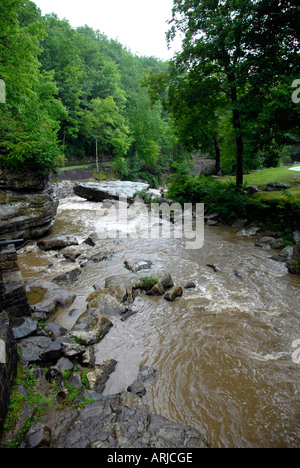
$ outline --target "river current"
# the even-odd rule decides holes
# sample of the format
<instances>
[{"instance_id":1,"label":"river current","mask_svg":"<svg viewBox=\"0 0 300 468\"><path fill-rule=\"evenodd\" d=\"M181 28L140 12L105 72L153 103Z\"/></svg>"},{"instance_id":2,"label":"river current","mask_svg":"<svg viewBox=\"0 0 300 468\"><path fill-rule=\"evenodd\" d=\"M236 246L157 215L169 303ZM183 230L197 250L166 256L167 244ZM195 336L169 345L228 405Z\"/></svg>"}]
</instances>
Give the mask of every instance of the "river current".
<instances>
[{"instance_id":1,"label":"river current","mask_svg":"<svg viewBox=\"0 0 300 468\"><path fill-rule=\"evenodd\" d=\"M119 364L106 385L105 394L121 392L136 379L139 365L153 366L157 371L157 378L147 386L147 392L143 399L149 409L170 419L199 429L213 447L300 447L300 359L292 358L296 340L300 340L300 277L289 274L284 264L269 259L274 252L253 246L255 240L236 236L236 229L218 226L205 226L203 247L198 250L186 250L183 239L117 239L103 240L103 250L114 253L108 260L86 265L77 283L65 287L76 293L77 297L70 308L59 310L53 319L70 329L80 312L69 313L73 309L85 311L87 295L94 290L94 284L104 287L106 278L116 276L123 280L131 275L124 265L124 261L151 260L154 266L145 275L162 269L170 272L175 283L183 286L190 280L196 284L196 289L184 290L183 296L170 303L162 297L138 296L132 306L137 313L125 321L112 317L114 326L102 341L96 345L96 356L98 365L106 359L116 359ZM57 219L51 234L75 234L80 243L105 222L99 203L87 202L77 196L60 200ZM33 243L28 243L19 253L19 265L24 278L36 276L49 280L78 266L65 260L63 256L54 252L43 252ZM214 271L208 264L217 265L220 270Z\"/></svg>"}]
</instances>

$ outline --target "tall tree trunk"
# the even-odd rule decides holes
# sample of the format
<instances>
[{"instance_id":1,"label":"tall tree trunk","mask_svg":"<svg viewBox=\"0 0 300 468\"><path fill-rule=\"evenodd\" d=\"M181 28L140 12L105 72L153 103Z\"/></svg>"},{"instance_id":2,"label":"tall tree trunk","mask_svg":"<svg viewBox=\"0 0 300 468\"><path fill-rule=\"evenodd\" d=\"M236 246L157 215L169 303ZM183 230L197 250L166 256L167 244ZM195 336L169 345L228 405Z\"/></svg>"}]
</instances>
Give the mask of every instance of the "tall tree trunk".
<instances>
[{"instance_id":1,"label":"tall tree trunk","mask_svg":"<svg viewBox=\"0 0 300 468\"><path fill-rule=\"evenodd\" d=\"M217 136L214 136L213 138L215 150L216 160L215 169L216 167L216 175L220 176L222 175L221 166L221 156L219 142Z\"/></svg>"},{"instance_id":2,"label":"tall tree trunk","mask_svg":"<svg viewBox=\"0 0 300 468\"><path fill-rule=\"evenodd\" d=\"M100 172L99 165L98 149L98 140L96 137L96 169L98 174Z\"/></svg>"},{"instance_id":3,"label":"tall tree trunk","mask_svg":"<svg viewBox=\"0 0 300 468\"><path fill-rule=\"evenodd\" d=\"M237 107L238 103L236 86L231 89L231 98L233 106L233 125L235 133L236 143L236 184L239 186L243 185L243 140L241 130L240 114Z\"/></svg>"},{"instance_id":4,"label":"tall tree trunk","mask_svg":"<svg viewBox=\"0 0 300 468\"><path fill-rule=\"evenodd\" d=\"M236 79L234 70L230 65L230 59L228 58L225 68L226 69L227 77L230 88L230 94L232 106L232 119L236 142L236 185L239 186L243 185L243 141L240 117L240 113L238 107L238 100L236 83Z\"/></svg>"}]
</instances>

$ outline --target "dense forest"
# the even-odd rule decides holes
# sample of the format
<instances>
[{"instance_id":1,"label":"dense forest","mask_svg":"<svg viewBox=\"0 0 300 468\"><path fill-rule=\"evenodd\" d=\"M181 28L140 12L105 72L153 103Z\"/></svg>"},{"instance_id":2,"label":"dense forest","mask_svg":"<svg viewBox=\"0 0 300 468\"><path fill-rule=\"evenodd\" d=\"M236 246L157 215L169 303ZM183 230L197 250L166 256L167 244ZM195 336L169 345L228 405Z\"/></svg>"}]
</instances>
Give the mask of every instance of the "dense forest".
<instances>
[{"instance_id":1,"label":"dense forest","mask_svg":"<svg viewBox=\"0 0 300 468\"><path fill-rule=\"evenodd\" d=\"M170 19L169 42L178 32L184 36L182 50L168 63L152 57L135 56L118 42L87 26L72 29L67 19L60 19L54 14L43 16L33 1L0 0L0 77L6 84L6 104L0 104L0 163L12 171L30 170L48 174L64 163L77 159L95 158L99 171L104 158L110 160L120 176L131 180L146 179L155 187L164 171L185 168L192 152L201 150L216 159L216 173L236 174L237 184L243 184L243 173L250 170L277 165L299 147L300 121L300 106L292 101L293 83L300 78L299 41L300 12L298 2L283 0L235 0L229 1L205 0L198 2L191 0L175 0Z\"/></svg>"}]
</instances>

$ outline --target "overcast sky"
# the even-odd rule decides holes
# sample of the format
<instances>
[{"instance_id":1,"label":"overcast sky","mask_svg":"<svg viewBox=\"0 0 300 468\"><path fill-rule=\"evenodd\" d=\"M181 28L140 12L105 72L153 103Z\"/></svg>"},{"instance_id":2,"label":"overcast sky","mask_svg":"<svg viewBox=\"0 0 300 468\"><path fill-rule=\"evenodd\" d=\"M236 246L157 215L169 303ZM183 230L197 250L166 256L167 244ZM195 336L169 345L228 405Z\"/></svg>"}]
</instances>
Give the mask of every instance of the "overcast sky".
<instances>
[{"instance_id":1,"label":"overcast sky","mask_svg":"<svg viewBox=\"0 0 300 468\"><path fill-rule=\"evenodd\" d=\"M72 27L82 26L86 24L95 30L99 30L111 39L117 39L121 44L129 49L135 54L149 56L155 56L161 59L170 59L174 53L174 49L170 51L167 46L165 34L169 28L167 21L171 19L172 13L173 0L33 0L36 5L41 9L43 15L52 12L56 13L60 19L66 18L70 23ZM179 47L177 43L174 47Z\"/></svg>"}]
</instances>

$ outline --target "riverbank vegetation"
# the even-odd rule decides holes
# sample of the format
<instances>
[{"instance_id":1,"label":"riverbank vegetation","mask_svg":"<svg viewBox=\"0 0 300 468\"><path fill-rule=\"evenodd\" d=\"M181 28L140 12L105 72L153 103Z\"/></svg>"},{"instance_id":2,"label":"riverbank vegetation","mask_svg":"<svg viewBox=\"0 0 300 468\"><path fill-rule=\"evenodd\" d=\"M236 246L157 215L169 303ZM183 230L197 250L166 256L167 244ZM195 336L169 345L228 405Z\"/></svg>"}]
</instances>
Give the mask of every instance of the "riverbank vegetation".
<instances>
[{"instance_id":1,"label":"riverbank vegetation","mask_svg":"<svg viewBox=\"0 0 300 468\"><path fill-rule=\"evenodd\" d=\"M100 180L106 178L105 169L108 164L114 176L134 181L145 180L155 187L173 180L169 192L177 199L193 201L211 200L214 209L218 200L224 204L223 211L229 219L273 202L298 204L298 189L296 185L281 195L261 192L250 198L243 192L243 184L263 184L264 180L255 182L250 172L291 162L300 154L300 105L292 98L293 84L300 76L298 24L300 20L299 6L296 1L249 1L222 2L203 0L196 4L192 0L174 1L170 19L169 42L179 33L183 37L182 48L169 63L150 57L135 56L118 42L87 26L72 28L67 19L60 19L54 14L43 16L33 1L25 0L2 0L0 6L0 78L6 83L6 102L0 104L0 165L15 171L32 171L47 175L61 166L89 162L96 163L95 175ZM195 150L215 160L215 174L229 177L226 187L210 179L190 177ZM282 173L274 172L274 181L285 179Z\"/></svg>"}]
</instances>

